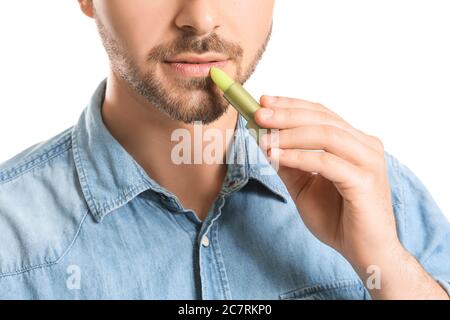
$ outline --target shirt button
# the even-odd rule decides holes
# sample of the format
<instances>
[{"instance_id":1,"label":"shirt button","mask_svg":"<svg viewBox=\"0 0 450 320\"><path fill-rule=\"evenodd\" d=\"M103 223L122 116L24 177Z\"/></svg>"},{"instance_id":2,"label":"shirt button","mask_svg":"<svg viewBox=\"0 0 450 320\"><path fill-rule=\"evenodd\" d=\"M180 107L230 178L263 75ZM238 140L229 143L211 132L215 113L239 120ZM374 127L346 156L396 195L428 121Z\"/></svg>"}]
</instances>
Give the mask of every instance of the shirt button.
<instances>
[{"instance_id":1,"label":"shirt button","mask_svg":"<svg viewBox=\"0 0 450 320\"><path fill-rule=\"evenodd\" d=\"M208 247L210 242L209 243L209 239L205 234L202 238L201 243L204 247Z\"/></svg>"}]
</instances>

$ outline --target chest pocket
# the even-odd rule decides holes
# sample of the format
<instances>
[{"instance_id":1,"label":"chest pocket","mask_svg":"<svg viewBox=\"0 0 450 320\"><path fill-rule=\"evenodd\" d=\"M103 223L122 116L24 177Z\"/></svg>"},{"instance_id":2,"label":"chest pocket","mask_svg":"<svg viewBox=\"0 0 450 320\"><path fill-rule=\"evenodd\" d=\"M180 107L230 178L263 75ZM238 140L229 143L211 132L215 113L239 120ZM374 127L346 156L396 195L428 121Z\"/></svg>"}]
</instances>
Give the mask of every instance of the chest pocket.
<instances>
[{"instance_id":1,"label":"chest pocket","mask_svg":"<svg viewBox=\"0 0 450 320\"><path fill-rule=\"evenodd\" d=\"M279 298L283 300L359 300L370 299L370 296L360 280L340 280L334 282L302 287L280 294Z\"/></svg>"}]
</instances>

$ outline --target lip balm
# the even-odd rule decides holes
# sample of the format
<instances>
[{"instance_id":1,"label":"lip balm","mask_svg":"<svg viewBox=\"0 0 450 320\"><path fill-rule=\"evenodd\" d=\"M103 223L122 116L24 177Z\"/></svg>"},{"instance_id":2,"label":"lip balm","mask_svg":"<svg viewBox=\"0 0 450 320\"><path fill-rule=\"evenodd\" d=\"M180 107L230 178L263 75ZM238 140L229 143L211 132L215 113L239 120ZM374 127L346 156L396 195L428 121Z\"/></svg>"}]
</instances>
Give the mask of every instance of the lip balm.
<instances>
[{"instance_id":1,"label":"lip balm","mask_svg":"<svg viewBox=\"0 0 450 320\"><path fill-rule=\"evenodd\" d=\"M213 81L221 90L224 94L223 96L247 121L246 127L254 138L258 141L260 127L254 122L253 115L261 106L244 88L242 85L236 82L223 71L215 66L210 69L210 76Z\"/></svg>"}]
</instances>

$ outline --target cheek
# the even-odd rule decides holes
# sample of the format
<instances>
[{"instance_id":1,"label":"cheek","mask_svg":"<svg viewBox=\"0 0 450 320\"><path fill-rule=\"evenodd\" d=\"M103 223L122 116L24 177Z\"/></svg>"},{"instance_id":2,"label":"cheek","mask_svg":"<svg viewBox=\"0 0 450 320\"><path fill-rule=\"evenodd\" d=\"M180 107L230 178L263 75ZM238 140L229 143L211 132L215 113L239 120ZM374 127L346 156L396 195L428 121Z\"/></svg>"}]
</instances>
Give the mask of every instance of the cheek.
<instances>
[{"instance_id":1,"label":"cheek","mask_svg":"<svg viewBox=\"0 0 450 320\"><path fill-rule=\"evenodd\" d=\"M250 25L245 31L241 33L239 37L239 41L241 45L244 50L244 64L247 65L254 62L255 57L257 53L262 47L266 40L270 29L270 25L265 22L259 25L255 24Z\"/></svg>"},{"instance_id":2,"label":"cheek","mask_svg":"<svg viewBox=\"0 0 450 320\"><path fill-rule=\"evenodd\" d=\"M170 26L171 9L164 0L155 0L151 1L145 0L135 0L132 5L127 4L127 1L111 0L107 1L111 1L107 8L103 11L105 18L101 17L106 27L125 49L130 57L139 64L145 63L148 54L153 47L159 44L160 39L164 39L167 34L167 26Z\"/></svg>"},{"instance_id":3,"label":"cheek","mask_svg":"<svg viewBox=\"0 0 450 320\"><path fill-rule=\"evenodd\" d=\"M235 31L245 34L253 34L257 37L259 33L265 34L272 22L274 4L273 0L246 0L244 1L234 1L230 2L230 6L226 10L227 17L224 23L233 23ZM238 11L239 15L235 15Z\"/></svg>"},{"instance_id":4,"label":"cheek","mask_svg":"<svg viewBox=\"0 0 450 320\"><path fill-rule=\"evenodd\" d=\"M273 17L273 0L247 0L245 1L232 1L233 7L226 10L227 15L224 21L225 28L230 30L236 38L234 40L239 42L245 53L244 59L248 61L252 59L257 50L259 50L265 41L271 26ZM235 15L235 12L239 12L239 15Z\"/></svg>"}]
</instances>

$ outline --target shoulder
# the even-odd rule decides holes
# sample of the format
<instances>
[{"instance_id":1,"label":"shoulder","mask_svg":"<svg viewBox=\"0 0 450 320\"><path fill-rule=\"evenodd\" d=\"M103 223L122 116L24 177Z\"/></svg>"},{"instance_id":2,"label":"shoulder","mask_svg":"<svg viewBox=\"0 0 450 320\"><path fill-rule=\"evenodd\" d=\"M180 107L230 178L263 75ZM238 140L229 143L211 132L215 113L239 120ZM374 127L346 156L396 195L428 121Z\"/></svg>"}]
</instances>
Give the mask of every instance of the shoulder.
<instances>
[{"instance_id":1,"label":"shoulder","mask_svg":"<svg viewBox=\"0 0 450 320\"><path fill-rule=\"evenodd\" d=\"M87 207L83 199L72 154L72 127L50 139L37 144L23 151L0 165L0 277L20 273L37 267L56 263L64 254L73 240L87 212Z\"/></svg>"},{"instance_id":2,"label":"shoulder","mask_svg":"<svg viewBox=\"0 0 450 320\"><path fill-rule=\"evenodd\" d=\"M430 255L438 244L450 240L450 224L447 218L443 213L431 194L425 185L415 173L406 165L402 163L390 154L386 154L387 166L387 171L391 188L392 199L397 225L399 236L405 246L418 257L422 255L426 256Z\"/></svg>"},{"instance_id":3,"label":"shoulder","mask_svg":"<svg viewBox=\"0 0 450 320\"><path fill-rule=\"evenodd\" d=\"M401 170L399 161L391 154L387 152L384 153L386 165L386 171L389 182L391 188L391 192L392 200L394 207L400 207L402 204L404 199L402 197L402 175L400 171Z\"/></svg>"},{"instance_id":4,"label":"shoulder","mask_svg":"<svg viewBox=\"0 0 450 320\"><path fill-rule=\"evenodd\" d=\"M420 209L421 213L431 217L433 213L440 213L440 210L428 189L417 175L406 165L389 153L385 152L387 172L392 193L392 199L394 206L399 206L403 211L407 211L411 215L412 211Z\"/></svg>"},{"instance_id":5,"label":"shoulder","mask_svg":"<svg viewBox=\"0 0 450 320\"><path fill-rule=\"evenodd\" d=\"M68 151L71 147L71 132L73 128L71 127L48 140L38 143L28 148L6 161L0 164L0 186L18 177L23 173L30 169L46 163L54 157L60 154Z\"/></svg>"}]
</instances>

